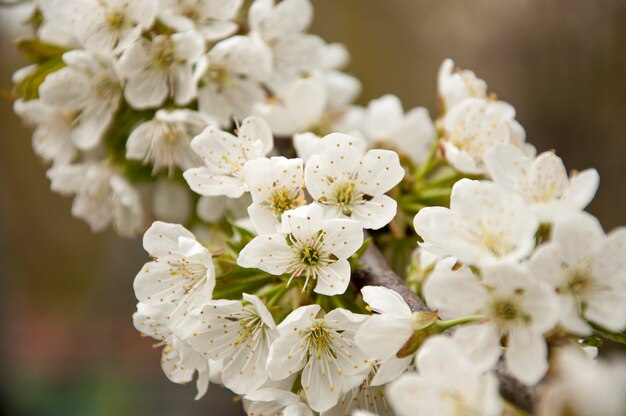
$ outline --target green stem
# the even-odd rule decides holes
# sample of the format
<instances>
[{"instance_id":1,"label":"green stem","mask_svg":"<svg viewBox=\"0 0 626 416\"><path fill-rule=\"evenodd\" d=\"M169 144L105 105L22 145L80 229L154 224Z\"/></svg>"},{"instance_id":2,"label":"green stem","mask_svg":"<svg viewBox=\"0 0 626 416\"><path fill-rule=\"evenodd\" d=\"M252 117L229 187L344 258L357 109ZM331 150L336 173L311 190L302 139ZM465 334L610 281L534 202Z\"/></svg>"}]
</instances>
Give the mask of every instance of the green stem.
<instances>
[{"instance_id":1,"label":"green stem","mask_svg":"<svg viewBox=\"0 0 626 416\"><path fill-rule=\"evenodd\" d=\"M436 153L438 148L437 142L431 148L428 157L415 173L414 177L416 182L420 182L441 163L441 160L436 157Z\"/></svg>"},{"instance_id":2,"label":"green stem","mask_svg":"<svg viewBox=\"0 0 626 416\"><path fill-rule=\"evenodd\" d=\"M421 200L445 197L449 197L451 194L451 187L445 187L443 188L431 188L420 191L417 195L419 196Z\"/></svg>"},{"instance_id":3,"label":"green stem","mask_svg":"<svg viewBox=\"0 0 626 416\"><path fill-rule=\"evenodd\" d=\"M281 283L279 283L277 287L279 287L267 302L266 305L269 309L270 308L275 305L280 301L283 296L290 288Z\"/></svg>"},{"instance_id":4,"label":"green stem","mask_svg":"<svg viewBox=\"0 0 626 416\"><path fill-rule=\"evenodd\" d=\"M466 317L457 318L449 320L441 320L434 323L434 328L440 333L445 331L456 326L474 322L480 320L485 317L481 315L471 315Z\"/></svg>"},{"instance_id":5,"label":"green stem","mask_svg":"<svg viewBox=\"0 0 626 416\"><path fill-rule=\"evenodd\" d=\"M458 172L454 171L444 175L440 176L433 180L428 182L424 185L428 188L437 188L445 186L450 186L462 178L466 177Z\"/></svg>"}]
</instances>

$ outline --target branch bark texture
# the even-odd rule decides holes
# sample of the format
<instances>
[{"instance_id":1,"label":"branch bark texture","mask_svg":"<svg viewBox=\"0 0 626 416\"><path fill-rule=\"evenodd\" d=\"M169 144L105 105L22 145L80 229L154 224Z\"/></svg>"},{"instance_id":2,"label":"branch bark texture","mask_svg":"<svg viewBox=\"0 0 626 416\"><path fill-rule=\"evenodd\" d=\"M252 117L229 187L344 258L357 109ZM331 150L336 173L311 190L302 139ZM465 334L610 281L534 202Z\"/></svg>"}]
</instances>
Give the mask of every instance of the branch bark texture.
<instances>
[{"instance_id":1,"label":"branch bark texture","mask_svg":"<svg viewBox=\"0 0 626 416\"><path fill-rule=\"evenodd\" d=\"M400 294L412 311L429 311L428 306L405 284L404 280L391 269L380 251L375 244L371 244L359 260L363 266L352 271L353 282L360 288L368 285L385 287L393 290ZM521 383L507 372L502 360L493 371L499 380L500 394L511 403L524 410L531 412L534 406L535 390Z\"/></svg>"}]
</instances>

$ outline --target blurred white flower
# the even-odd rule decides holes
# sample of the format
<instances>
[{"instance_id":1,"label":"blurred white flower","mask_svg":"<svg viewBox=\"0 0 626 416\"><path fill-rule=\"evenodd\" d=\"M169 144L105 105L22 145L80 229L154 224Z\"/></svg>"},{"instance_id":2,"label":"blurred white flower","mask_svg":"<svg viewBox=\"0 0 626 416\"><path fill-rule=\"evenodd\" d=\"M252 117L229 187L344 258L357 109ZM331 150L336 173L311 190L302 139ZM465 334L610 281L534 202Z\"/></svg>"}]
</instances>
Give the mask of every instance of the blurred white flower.
<instances>
[{"instance_id":1,"label":"blurred white flower","mask_svg":"<svg viewBox=\"0 0 626 416\"><path fill-rule=\"evenodd\" d=\"M100 142L114 115L119 108L122 92L120 81L112 66L111 61L96 54L80 50L74 50L64 53L63 58L65 67L53 73L49 74L40 86L39 91L41 100L45 105L73 112L75 116L72 134L72 141L79 149L84 150L92 149Z\"/></svg>"},{"instance_id":2,"label":"blurred white flower","mask_svg":"<svg viewBox=\"0 0 626 416\"><path fill-rule=\"evenodd\" d=\"M366 110L363 131L366 138L373 144L385 143L402 153L408 155L414 163L419 164L423 162L428 155L430 146L434 143L437 133L427 109L423 107L414 108L405 114L401 102L396 96L386 95L380 98L370 101Z\"/></svg>"},{"instance_id":3,"label":"blurred white flower","mask_svg":"<svg viewBox=\"0 0 626 416\"><path fill-rule=\"evenodd\" d=\"M232 218L238 221L246 219L248 217L247 208L250 204L252 200L249 194L244 194L238 198L231 198L224 196L201 196L196 207L196 212L199 218L208 223L215 223L220 221L227 213Z\"/></svg>"},{"instance_id":4,"label":"blurred white flower","mask_svg":"<svg viewBox=\"0 0 626 416\"><path fill-rule=\"evenodd\" d=\"M358 145L358 140L349 135L334 133L323 137L321 147L321 153L310 157L305 167L305 180L307 189L314 201L323 208L328 218L349 218L360 222L364 228L378 229L389 223L396 214L397 202L385 194L401 181L405 173L395 152L386 150L369 150L366 154Z\"/></svg>"},{"instance_id":5,"label":"blurred white flower","mask_svg":"<svg viewBox=\"0 0 626 416\"><path fill-rule=\"evenodd\" d=\"M536 277L548 283L557 290L561 307L561 325L569 331L581 335L588 335L592 332L587 320L613 331L621 333L626 327L626 228L620 228L606 235L597 219L591 215L582 213L560 220L555 224L550 241L540 246L530 260L529 265Z\"/></svg>"},{"instance_id":6,"label":"blurred white flower","mask_svg":"<svg viewBox=\"0 0 626 416\"><path fill-rule=\"evenodd\" d=\"M235 33L238 29L238 25L232 21L236 16L244 0L159 0L159 4L158 17L168 26L180 32L195 30L201 33L207 41L213 41L222 39Z\"/></svg>"},{"instance_id":7,"label":"blurred white flower","mask_svg":"<svg viewBox=\"0 0 626 416\"><path fill-rule=\"evenodd\" d=\"M71 4L70 19L72 32L84 46L88 50L99 53L118 52L122 51L138 39L143 31L151 27L156 16L157 6L156 0L71 0L66 3Z\"/></svg>"},{"instance_id":8,"label":"blurred white flower","mask_svg":"<svg viewBox=\"0 0 626 416\"><path fill-rule=\"evenodd\" d=\"M321 309L319 305L307 305L299 308L290 313L278 327L280 337L272 344L267 364L271 378L278 381L302 370L301 383L309 405L314 411L323 412L337 404L342 394L346 392L344 384L349 381L353 382L353 376L361 373L364 380L370 369L370 362L367 356L361 352L354 343L354 336L365 316L356 314L344 309L336 309L318 319L317 316Z\"/></svg>"},{"instance_id":9,"label":"blurred white flower","mask_svg":"<svg viewBox=\"0 0 626 416\"><path fill-rule=\"evenodd\" d=\"M565 215L582 211L594 197L599 183L599 175L595 169L588 169L569 178L566 170L561 159L552 152L544 152L535 158L527 156L522 150L512 145L498 145L485 153L485 163L488 173L495 182L504 187L523 196L542 222L554 222Z\"/></svg>"},{"instance_id":10,"label":"blurred white flower","mask_svg":"<svg viewBox=\"0 0 626 416\"><path fill-rule=\"evenodd\" d=\"M304 277L303 291L310 279L316 281L314 292L330 296L345 293L350 280L350 265L347 259L359 249L363 242L363 234L360 224L355 221L340 219L324 220L322 209L315 205L308 205L283 213L280 233L258 235L240 251L237 264L247 268L258 268L274 275L290 274L289 284L294 278Z\"/></svg>"},{"instance_id":11,"label":"blurred white flower","mask_svg":"<svg viewBox=\"0 0 626 416\"><path fill-rule=\"evenodd\" d=\"M278 335L274 321L268 309L258 297L243 293L243 299L246 303L234 300L210 300L205 302L200 310L196 315L200 323L186 339L193 348L204 356L214 360L223 360L223 366L221 370L221 376L223 384L237 394L244 394L253 392L262 386L268 379L266 364L271 343Z\"/></svg>"},{"instance_id":12,"label":"blurred white flower","mask_svg":"<svg viewBox=\"0 0 626 416\"><path fill-rule=\"evenodd\" d=\"M124 90L124 95L129 104L136 109L156 108L161 106L168 97L172 97L177 105L181 106L187 104L197 96L197 85L193 78L193 66L200 58L204 51L205 42L202 36L197 32L190 31L170 35L158 35L151 39L141 38L132 43L124 52L118 62L119 71L127 81Z\"/></svg>"},{"instance_id":13,"label":"blurred white flower","mask_svg":"<svg viewBox=\"0 0 626 416\"><path fill-rule=\"evenodd\" d=\"M626 389L626 363L623 359L597 362L587 356L584 352L573 347L558 350L554 364L555 374L539 391L539 399L536 408L537 415L542 416L562 415L585 416L623 416L626 412L626 397L624 393Z\"/></svg>"},{"instance_id":14,"label":"blurred white flower","mask_svg":"<svg viewBox=\"0 0 626 416\"><path fill-rule=\"evenodd\" d=\"M80 47L80 43L74 32L72 22L74 18L73 12L76 2L75 0L34 0L33 2L42 15L43 20L37 31L37 35L42 41L70 48L76 48ZM24 20L20 18L20 23Z\"/></svg>"},{"instance_id":15,"label":"blurred white flower","mask_svg":"<svg viewBox=\"0 0 626 416\"><path fill-rule=\"evenodd\" d=\"M111 223L118 234L128 237L133 237L144 225L144 212L138 191L119 173L112 167L104 163L85 162L80 164L64 165L55 165L47 171L47 175L51 182L51 190L66 195L75 195L71 213L76 217L82 219L89 224L93 232L100 232Z\"/></svg>"},{"instance_id":16,"label":"blurred white flower","mask_svg":"<svg viewBox=\"0 0 626 416\"><path fill-rule=\"evenodd\" d=\"M398 416L441 416L474 415L494 416L502 414L503 410L498 392L498 382L492 374L484 374L473 366L470 358L464 355L462 350L447 336L438 336L428 339L420 349L417 356L417 373L406 373L389 385L386 391L388 401Z\"/></svg>"},{"instance_id":17,"label":"blurred white flower","mask_svg":"<svg viewBox=\"0 0 626 416\"><path fill-rule=\"evenodd\" d=\"M482 269L482 281L465 265L457 270L453 268L455 259L448 259L439 263L424 285L424 296L429 306L438 312L443 319L459 318L470 315L477 315L485 317L476 323L457 328L452 336L462 347L476 366L483 371L492 368L497 362L501 354L500 340L506 338L505 362L509 371L523 383L531 385L537 383L545 374L548 368L547 355L547 346L543 334L555 327L558 322L559 312L558 300L552 288L534 278L526 268L506 264L487 266Z\"/></svg>"},{"instance_id":18,"label":"blurred white flower","mask_svg":"<svg viewBox=\"0 0 626 416\"><path fill-rule=\"evenodd\" d=\"M276 97L273 101L255 104L254 113L264 118L271 127L273 132L278 135L290 135L315 129L321 122L327 102L327 95L324 82L319 76L297 80L286 89L284 93Z\"/></svg>"},{"instance_id":19,"label":"blurred white flower","mask_svg":"<svg viewBox=\"0 0 626 416\"><path fill-rule=\"evenodd\" d=\"M415 229L423 241L419 246L438 256L456 256L460 261L475 265L505 262L516 262L528 256L534 248L536 231L539 225L537 218L521 196L501 188L493 182L462 179L455 184L452 189L450 208L442 207L428 207L419 211L414 220Z\"/></svg>"},{"instance_id":20,"label":"blurred white flower","mask_svg":"<svg viewBox=\"0 0 626 416\"><path fill-rule=\"evenodd\" d=\"M181 225L156 221L145 233L143 239L144 248L154 260L145 264L135 278L133 286L137 299L142 303L153 306L160 306L185 309L185 311L172 311L178 313L183 313L189 309L210 299L215 285L215 273L211 253L196 240L195 236ZM176 325L170 324L171 329Z\"/></svg>"},{"instance_id":21,"label":"blurred white flower","mask_svg":"<svg viewBox=\"0 0 626 416\"><path fill-rule=\"evenodd\" d=\"M469 70L455 70L454 63L451 59L445 59L441 65L438 74L438 91L439 97L442 103L444 113L448 111L465 99L471 97L483 99L487 98L487 86L486 82L476 76L475 73Z\"/></svg>"},{"instance_id":22,"label":"blurred white flower","mask_svg":"<svg viewBox=\"0 0 626 416\"><path fill-rule=\"evenodd\" d=\"M45 160L60 164L65 164L71 162L77 154L77 149L72 140L73 125L75 116L73 112L60 108L47 106L40 100L35 100L25 101L20 99L15 101L14 106L14 111L26 123L34 128L32 139L33 148L36 154Z\"/></svg>"},{"instance_id":23,"label":"blurred white flower","mask_svg":"<svg viewBox=\"0 0 626 416\"><path fill-rule=\"evenodd\" d=\"M153 347L163 347L161 362L162 369L170 381L180 384L185 384L191 381L197 371L196 387L198 392L195 398L197 400L204 396L208 388L210 379L209 360L192 349L187 342L176 336L167 326L167 309L152 306L139 302L137 306L137 310L133 315L133 322L136 329L145 336L149 336L160 342Z\"/></svg>"},{"instance_id":24,"label":"blurred white flower","mask_svg":"<svg viewBox=\"0 0 626 416\"><path fill-rule=\"evenodd\" d=\"M171 176L176 167L185 170L202 165L202 159L191 149L190 144L192 138L201 133L208 125L213 123L212 119L206 115L195 111L183 109L177 110L168 110L162 109L157 111L154 119L145 122L136 127L131 133L126 143L126 158L130 160L139 160L153 165L152 173L155 174L165 168Z\"/></svg>"},{"instance_id":25,"label":"blurred white flower","mask_svg":"<svg viewBox=\"0 0 626 416\"><path fill-rule=\"evenodd\" d=\"M271 53L266 45L257 39L243 36L234 36L218 43L205 55L201 57L195 70L194 75L195 82L199 84L198 97L198 109L216 119L222 128L229 127L232 123L232 116L242 119L252 114L254 104L262 102L266 99L266 93L263 88L262 81L266 80L272 71Z\"/></svg>"},{"instance_id":26,"label":"blurred white flower","mask_svg":"<svg viewBox=\"0 0 626 416\"><path fill-rule=\"evenodd\" d=\"M473 98L468 98L452 108L445 116L443 123L444 136L442 143L446 159L453 167L461 172L471 174L481 174L486 172L484 164L484 153L499 144L512 144L519 147L525 146L525 132L519 123L514 120L515 110L511 105L500 101L496 102Z\"/></svg>"},{"instance_id":27,"label":"blurred white flower","mask_svg":"<svg viewBox=\"0 0 626 416\"><path fill-rule=\"evenodd\" d=\"M284 0L277 4L272 0L255 0L249 11L250 36L257 37L263 40L271 49L274 69L267 83L276 94L280 94L297 79L303 75L321 67L323 54L324 41L317 36L303 33L311 23L313 16L313 8L310 0Z\"/></svg>"},{"instance_id":28,"label":"blurred white flower","mask_svg":"<svg viewBox=\"0 0 626 416\"><path fill-rule=\"evenodd\" d=\"M313 412L306 404L302 402L301 398L297 395L288 391L274 388L262 388L244 397L244 407L247 407L247 416L254 416L277 415L290 416L313 416Z\"/></svg>"},{"instance_id":29,"label":"blurred white flower","mask_svg":"<svg viewBox=\"0 0 626 416\"><path fill-rule=\"evenodd\" d=\"M202 159L206 166L186 170L183 175L193 191L201 195L210 196L224 195L233 198L239 198L248 188L244 179L243 167L247 161L266 156L273 147L273 139L272 132L265 121L257 117L247 117L242 123L236 135L223 131L214 126L210 126L192 140L191 147Z\"/></svg>"}]
</instances>

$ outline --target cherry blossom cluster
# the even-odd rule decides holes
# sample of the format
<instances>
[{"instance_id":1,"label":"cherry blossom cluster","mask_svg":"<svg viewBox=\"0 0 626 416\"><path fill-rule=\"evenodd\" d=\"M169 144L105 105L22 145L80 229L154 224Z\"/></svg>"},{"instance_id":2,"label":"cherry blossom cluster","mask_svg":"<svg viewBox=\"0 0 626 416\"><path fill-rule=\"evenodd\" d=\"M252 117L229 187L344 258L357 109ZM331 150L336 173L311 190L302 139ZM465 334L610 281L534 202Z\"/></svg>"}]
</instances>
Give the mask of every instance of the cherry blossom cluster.
<instances>
[{"instance_id":1,"label":"cherry blossom cluster","mask_svg":"<svg viewBox=\"0 0 626 416\"><path fill-rule=\"evenodd\" d=\"M98 232L112 225L121 236L132 236L148 227L142 242L151 259L134 278L134 291L139 302L132 322L162 350L161 368L174 384L196 383L199 399L213 382L240 396L248 415L520 415L529 410L541 415L621 415L625 412L626 364L594 359L603 338L626 343L626 228L606 233L596 218L584 211L597 192L600 177L595 169L568 173L561 159L552 151L539 154L529 142L512 106L489 92L485 81L445 60L437 76L440 113L434 121L423 106L405 111L398 97L386 95L361 106L352 104L360 89L359 81L339 70L348 61L345 49L305 32L313 17L310 0L132 0L40 0L32 16L37 36L17 42L34 64L15 73L16 112L34 126L33 149L51 165L47 173L54 191L75 197L72 212ZM509 399L506 379L515 378L515 388L533 389L533 408ZM389 265L384 271L367 266L378 253ZM363 272L376 284L363 283Z\"/></svg>"},{"instance_id":2,"label":"cherry blossom cluster","mask_svg":"<svg viewBox=\"0 0 626 416\"><path fill-rule=\"evenodd\" d=\"M269 115L288 105L297 113L299 126L307 129L340 116L360 91L360 82L339 70L349 60L345 48L339 44L327 44L317 36L305 32L312 19L313 10L309 0L257 0L251 3L239 0L36 0L31 20L35 36L18 40L19 47L33 63L15 73L15 112L34 128L33 145L35 152L53 166L47 171L54 191L74 196L73 215L85 220L96 233L111 225L121 235L130 237L143 230L154 219L186 223L197 217L210 222L221 215L214 213L215 205L224 201L199 201L189 190L181 176L182 171L203 165L190 146L190 140L210 125L232 132L236 121L255 114ZM312 109L309 118L301 119L301 107L305 105L296 91L304 90L324 97L320 107Z\"/></svg>"}]
</instances>

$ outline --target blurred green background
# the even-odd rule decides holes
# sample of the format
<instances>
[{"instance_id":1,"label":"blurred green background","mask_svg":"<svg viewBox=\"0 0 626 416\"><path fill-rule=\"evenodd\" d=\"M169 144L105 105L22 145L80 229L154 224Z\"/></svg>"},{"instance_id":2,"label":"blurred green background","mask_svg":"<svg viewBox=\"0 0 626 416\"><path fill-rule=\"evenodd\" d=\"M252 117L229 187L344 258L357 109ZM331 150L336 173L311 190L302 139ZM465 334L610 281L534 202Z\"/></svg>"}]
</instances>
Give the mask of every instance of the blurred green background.
<instances>
[{"instance_id":1,"label":"blurred green background","mask_svg":"<svg viewBox=\"0 0 626 416\"><path fill-rule=\"evenodd\" d=\"M6 415L234 415L242 412L225 390L212 385L208 397L194 403L194 386L179 386L168 382L159 367L160 352L150 348L151 342L138 336L130 320L135 304L132 288L132 278L146 258L139 241L122 240L110 232L93 236L86 225L70 216L70 200L50 192L44 166L31 151L30 134L13 114L9 96L11 72L24 65L10 42L19 30L20 13L16 7L0 7L0 242L0 332L0 399ZM331 41L344 41L353 55L348 71L360 78L364 85L361 104L387 93L399 95L407 109L422 104L436 115L436 72L443 58L452 57L459 66L475 70L501 98L516 106L520 123L526 128L528 140L541 150L556 149L569 169L599 168L602 186L590 208L608 230L626 222L626 0L314 0L316 16L312 31Z\"/></svg>"}]
</instances>

